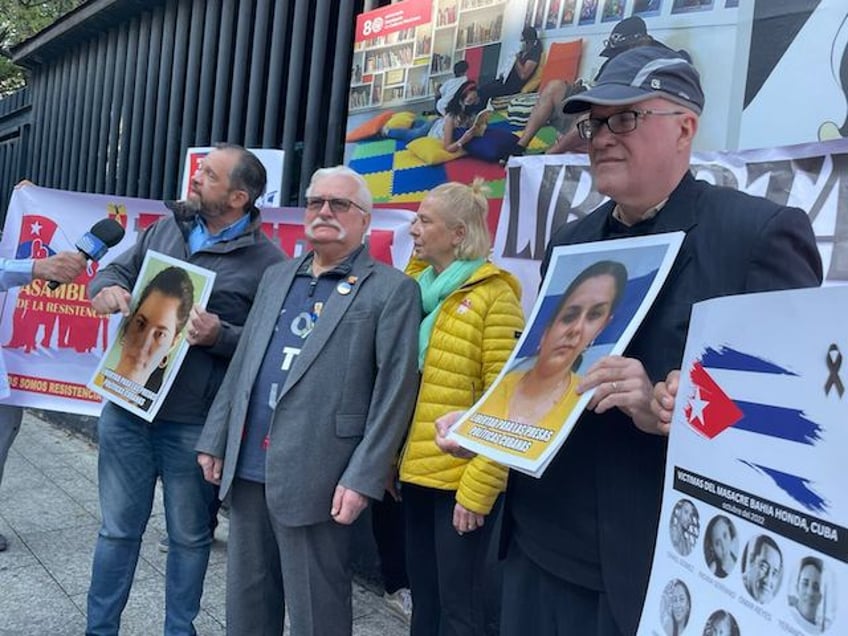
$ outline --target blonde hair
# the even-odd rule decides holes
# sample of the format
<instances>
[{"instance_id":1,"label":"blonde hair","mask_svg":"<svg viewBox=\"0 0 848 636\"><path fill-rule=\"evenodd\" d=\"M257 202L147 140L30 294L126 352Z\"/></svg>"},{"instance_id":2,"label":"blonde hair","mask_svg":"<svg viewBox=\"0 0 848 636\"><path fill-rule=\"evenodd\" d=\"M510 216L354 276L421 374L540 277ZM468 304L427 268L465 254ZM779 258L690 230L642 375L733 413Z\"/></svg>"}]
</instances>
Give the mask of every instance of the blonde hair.
<instances>
[{"instance_id":1,"label":"blonde hair","mask_svg":"<svg viewBox=\"0 0 848 636\"><path fill-rule=\"evenodd\" d=\"M487 223L488 209L487 195L489 191L482 178L476 177L470 185L454 182L441 184L429 192L428 198L437 199L439 212L447 227L451 230L462 225L465 229L465 235L462 241L455 249L456 259L468 260L488 258L491 248L491 239Z\"/></svg>"}]
</instances>

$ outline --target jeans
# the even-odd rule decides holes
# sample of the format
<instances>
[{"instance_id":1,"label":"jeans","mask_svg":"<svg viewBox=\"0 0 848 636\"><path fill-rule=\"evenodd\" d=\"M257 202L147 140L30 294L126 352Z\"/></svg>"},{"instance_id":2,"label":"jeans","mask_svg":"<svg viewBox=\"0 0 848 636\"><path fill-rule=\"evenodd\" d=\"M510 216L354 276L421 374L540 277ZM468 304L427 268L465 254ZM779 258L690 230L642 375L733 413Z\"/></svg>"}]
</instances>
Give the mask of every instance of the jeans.
<instances>
[{"instance_id":1,"label":"jeans","mask_svg":"<svg viewBox=\"0 0 848 636\"><path fill-rule=\"evenodd\" d=\"M99 493L102 521L95 549L88 597L87 636L117 636L122 612L129 596L143 535L151 512L157 476L161 477L164 490L164 505L169 544L166 566L165 589L165 636L195 636L193 621L198 613L212 539L209 527L209 504L213 494L212 486L203 480L194 448L202 427L196 424L185 424L158 420L151 424L107 402L98 423L99 447Z\"/></svg>"},{"instance_id":2,"label":"jeans","mask_svg":"<svg viewBox=\"0 0 848 636\"><path fill-rule=\"evenodd\" d=\"M5 405L0 404L0 481L1 483L5 464L10 448L18 433L20 428L23 412L21 407Z\"/></svg>"},{"instance_id":3,"label":"jeans","mask_svg":"<svg viewBox=\"0 0 848 636\"><path fill-rule=\"evenodd\" d=\"M428 120L420 118L416 118L411 127L407 129L401 128L396 128L385 130L385 136L394 139L404 142L409 142L421 137L427 136L435 120Z\"/></svg>"}]
</instances>

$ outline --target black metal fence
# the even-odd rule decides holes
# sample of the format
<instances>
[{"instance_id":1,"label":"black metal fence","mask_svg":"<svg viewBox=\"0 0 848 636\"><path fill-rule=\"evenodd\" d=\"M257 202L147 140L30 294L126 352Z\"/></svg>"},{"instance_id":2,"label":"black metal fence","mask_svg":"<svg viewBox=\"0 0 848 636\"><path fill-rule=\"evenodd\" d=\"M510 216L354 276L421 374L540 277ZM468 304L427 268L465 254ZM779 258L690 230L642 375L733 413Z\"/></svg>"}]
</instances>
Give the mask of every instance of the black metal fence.
<instances>
[{"instance_id":1,"label":"black metal fence","mask_svg":"<svg viewBox=\"0 0 848 636\"><path fill-rule=\"evenodd\" d=\"M0 207L0 229L5 216L5 203L9 198L12 186L26 174L26 163L29 134L31 129L31 92L29 88L25 88L0 101L0 199L3 203Z\"/></svg>"},{"instance_id":2,"label":"black metal fence","mask_svg":"<svg viewBox=\"0 0 848 636\"><path fill-rule=\"evenodd\" d=\"M162 199L176 196L185 148L226 141L252 146L281 148L285 151L283 201L295 201L302 196L302 183L317 167L341 162L355 14L389 2L360 0L92 0L19 47L14 58L31 72L29 87L0 102L0 199L4 213L12 185L24 176L44 187Z\"/></svg>"}]
</instances>

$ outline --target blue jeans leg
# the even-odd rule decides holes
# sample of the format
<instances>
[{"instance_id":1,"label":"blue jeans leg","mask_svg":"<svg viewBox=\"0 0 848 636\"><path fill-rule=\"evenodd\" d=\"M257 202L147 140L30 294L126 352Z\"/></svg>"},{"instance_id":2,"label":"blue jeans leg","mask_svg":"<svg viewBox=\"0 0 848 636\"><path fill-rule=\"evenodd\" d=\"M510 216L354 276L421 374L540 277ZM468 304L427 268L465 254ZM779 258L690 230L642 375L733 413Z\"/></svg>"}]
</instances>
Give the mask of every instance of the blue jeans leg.
<instances>
[{"instance_id":1,"label":"blue jeans leg","mask_svg":"<svg viewBox=\"0 0 848 636\"><path fill-rule=\"evenodd\" d=\"M211 543L208 508L213 488L203 480L194 448L202 426L160 421L150 424L108 403L98 422L100 499L102 522L95 550L88 600L88 625L86 633L91 636L117 636L122 612L126 604L138 559L141 541L151 511L156 479L160 475L163 482L166 521L170 546L166 567L165 636L195 636L193 621L198 612Z\"/></svg>"},{"instance_id":2,"label":"blue jeans leg","mask_svg":"<svg viewBox=\"0 0 848 636\"><path fill-rule=\"evenodd\" d=\"M22 419L22 408L15 406L4 405L0 404L0 481L1 483L5 464L11 446L19 431Z\"/></svg>"},{"instance_id":3,"label":"blue jeans leg","mask_svg":"<svg viewBox=\"0 0 848 636\"><path fill-rule=\"evenodd\" d=\"M154 443L164 490L164 503L169 545L166 567L166 607L165 636L192 636L196 633L192 622L199 612L204 580L212 541L209 519L209 505L215 495L212 485L205 481L196 460L195 445L202 429L201 425L161 422L154 428Z\"/></svg>"},{"instance_id":4,"label":"blue jeans leg","mask_svg":"<svg viewBox=\"0 0 848 636\"><path fill-rule=\"evenodd\" d=\"M117 636L122 612L127 601L137 562L142 538L151 510L156 477L156 468L149 424L113 405L106 403L98 423L99 449L98 467L100 504L102 520L94 554L90 587L88 593L87 636Z\"/></svg>"},{"instance_id":5,"label":"blue jeans leg","mask_svg":"<svg viewBox=\"0 0 848 636\"><path fill-rule=\"evenodd\" d=\"M416 139L427 135L434 121L420 119L416 119L411 127L407 129L399 128L385 130L386 137L398 140L407 143Z\"/></svg>"}]
</instances>

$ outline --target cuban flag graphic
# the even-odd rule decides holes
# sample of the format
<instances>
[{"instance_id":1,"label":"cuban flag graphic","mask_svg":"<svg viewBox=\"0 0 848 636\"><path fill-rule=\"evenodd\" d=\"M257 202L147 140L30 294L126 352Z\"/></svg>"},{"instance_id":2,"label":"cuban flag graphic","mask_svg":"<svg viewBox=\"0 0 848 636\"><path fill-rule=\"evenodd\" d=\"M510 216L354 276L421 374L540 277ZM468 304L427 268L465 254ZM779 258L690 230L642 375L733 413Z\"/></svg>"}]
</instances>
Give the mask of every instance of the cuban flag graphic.
<instances>
[{"instance_id":1,"label":"cuban flag graphic","mask_svg":"<svg viewBox=\"0 0 848 636\"><path fill-rule=\"evenodd\" d=\"M21 259L28 258L41 259L56 253L50 246L57 229L57 225L53 220L43 216L30 214L22 216L20 235L16 252L16 258Z\"/></svg>"},{"instance_id":2,"label":"cuban flag graphic","mask_svg":"<svg viewBox=\"0 0 848 636\"><path fill-rule=\"evenodd\" d=\"M709 439L714 439L731 431L742 431L771 440L780 440L798 452L814 447L823 441L822 427L808 417L802 409L787 405L792 399L792 380L799 378L796 373L773 362L728 347L708 348L694 361L688 371L691 387L683 411L687 424L699 434ZM803 475L786 472L787 461L782 463L783 471L751 457L736 460L768 478L781 490L808 511L819 514L829 512L828 501L818 492L814 483ZM734 377L734 381L726 384L735 388L753 386L762 388L751 392L756 398L729 394L722 386L722 378Z\"/></svg>"}]
</instances>

